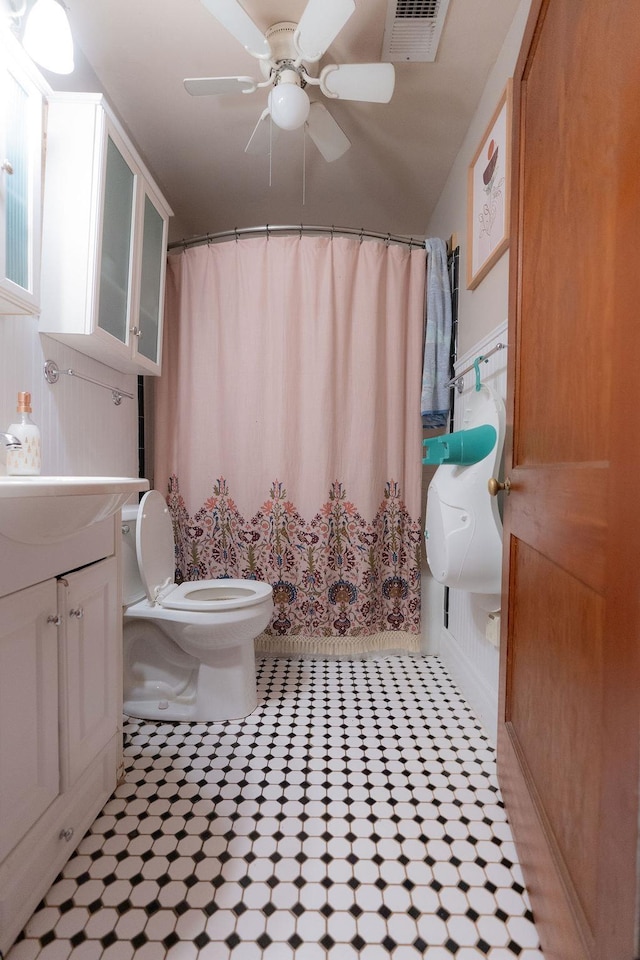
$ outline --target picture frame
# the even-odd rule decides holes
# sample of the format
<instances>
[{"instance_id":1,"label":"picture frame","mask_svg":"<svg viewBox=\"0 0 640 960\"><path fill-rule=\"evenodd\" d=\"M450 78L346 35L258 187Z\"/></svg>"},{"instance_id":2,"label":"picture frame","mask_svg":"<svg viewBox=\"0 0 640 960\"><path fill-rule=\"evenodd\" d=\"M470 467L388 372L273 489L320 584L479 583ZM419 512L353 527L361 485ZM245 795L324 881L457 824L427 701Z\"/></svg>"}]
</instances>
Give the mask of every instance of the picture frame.
<instances>
[{"instance_id":1,"label":"picture frame","mask_svg":"<svg viewBox=\"0 0 640 960\"><path fill-rule=\"evenodd\" d=\"M469 166L468 173L467 218L467 289L474 289L488 273L509 245L509 216L512 106L512 80L509 79Z\"/></svg>"}]
</instances>

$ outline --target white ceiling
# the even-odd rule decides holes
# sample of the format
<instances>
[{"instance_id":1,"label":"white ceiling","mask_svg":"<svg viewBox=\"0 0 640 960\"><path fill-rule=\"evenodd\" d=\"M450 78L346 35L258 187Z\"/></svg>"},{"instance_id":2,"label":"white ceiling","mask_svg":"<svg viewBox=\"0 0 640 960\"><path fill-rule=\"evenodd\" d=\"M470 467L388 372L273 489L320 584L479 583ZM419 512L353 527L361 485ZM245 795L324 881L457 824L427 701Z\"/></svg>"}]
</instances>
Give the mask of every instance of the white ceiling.
<instances>
[{"instance_id":1,"label":"white ceiling","mask_svg":"<svg viewBox=\"0 0 640 960\"><path fill-rule=\"evenodd\" d=\"M266 102L267 91L223 97L190 97L183 88L184 77L248 75L261 79L258 63L225 31L198 0L66 0L74 37L87 59L67 81L47 75L53 86L95 91L94 71L110 102L127 127L175 213L170 233L172 239L262 224L332 224L421 237L474 112L487 77L518 6L518 0L451 0L435 63L396 63L396 88L389 105L323 101L353 144L338 161L326 163L309 140L306 149L306 203L302 204L303 148L301 131L282 133L274 147L270 187L268 157L244 154L244 148ZM387 0L356 0L357 9L320 63L377 62L381 56ZM280 20L298 21L306 0L241 0L261 30Z\"/></svg>"}]
</instances>

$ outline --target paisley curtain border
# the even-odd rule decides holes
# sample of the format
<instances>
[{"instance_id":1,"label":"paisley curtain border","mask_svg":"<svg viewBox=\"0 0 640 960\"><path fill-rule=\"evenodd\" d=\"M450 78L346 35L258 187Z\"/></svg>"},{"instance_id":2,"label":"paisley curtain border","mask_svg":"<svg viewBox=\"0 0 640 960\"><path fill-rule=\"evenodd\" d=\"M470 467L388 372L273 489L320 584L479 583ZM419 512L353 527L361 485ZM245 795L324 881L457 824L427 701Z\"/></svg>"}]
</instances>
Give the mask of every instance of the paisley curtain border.
<instances>
[{"instance_id":1,"label":"paisley curtain border","mask_svg":"<svg viewBox=\"0 0 640 960\"><path fill-rule=\"evenodd\" d=\"M283 481L273 481L269 495L255 515L246 519L238 510L224 476L214 481L212 494L191 518L179 490L179 477L171 475L167 500L174 525L177 582L230 577L263 580L273 585L274 613L270 626L260 638L260 649L283 652L304 648L314 653L364 649L418 649L409 638L420 634L420 572L421 522L410 517L402 500L399 483L387 481L376 516L368 522L348 498L343 484L335 480L325 501L312 519L306 522L289 499Z\"/></svg>"}]
</instances>

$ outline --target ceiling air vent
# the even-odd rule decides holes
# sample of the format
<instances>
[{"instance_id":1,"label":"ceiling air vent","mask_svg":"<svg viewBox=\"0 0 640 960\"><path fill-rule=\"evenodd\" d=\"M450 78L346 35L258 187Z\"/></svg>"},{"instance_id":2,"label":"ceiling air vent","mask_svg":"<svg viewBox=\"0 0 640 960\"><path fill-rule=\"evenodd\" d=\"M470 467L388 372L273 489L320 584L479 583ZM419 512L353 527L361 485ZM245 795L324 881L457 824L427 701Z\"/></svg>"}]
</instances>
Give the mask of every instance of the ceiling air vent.
<instances>
[{"instance_id":1,"label":"ceiling air vent","mask_svg":"<svg viewBox=\"0 0 640 960\"><path fill-rule=\"evenodd\" d=\"M388 0L388 4L382 55L382 61L431 62L435 60L438 46L448 6L450 0Z\"/></svg>"}]
</instances>

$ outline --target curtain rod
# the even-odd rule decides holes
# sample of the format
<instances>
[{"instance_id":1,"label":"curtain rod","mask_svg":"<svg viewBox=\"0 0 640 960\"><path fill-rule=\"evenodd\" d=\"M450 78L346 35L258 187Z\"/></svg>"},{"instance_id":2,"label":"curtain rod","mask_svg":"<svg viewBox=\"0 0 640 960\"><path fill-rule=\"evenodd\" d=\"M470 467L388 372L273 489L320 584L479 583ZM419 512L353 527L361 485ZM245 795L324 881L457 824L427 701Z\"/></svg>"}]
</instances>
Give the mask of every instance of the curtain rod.
<instances>
[{"instance_id":1,"label":"curtain rod","mask_svg":"<svg viewBox=\"0 0 640 960\"><path fill-rule=\"evenodd\" d=\"M186 249L190 247L215 242L220 242L231 239L237 240L242 237L266 234L267 238L273 233L285 233L296 234L309 233L320 234L357 236L361 239L369 239L382 240L387 244L392 243L414 247L424 248L425 240L417 240L412 237L378 233L361 229L347 227L302 225L267 225L235 229L216 233L203 235L168 243L168 249L182 248Z\"/></svg>"}]
</instances>

